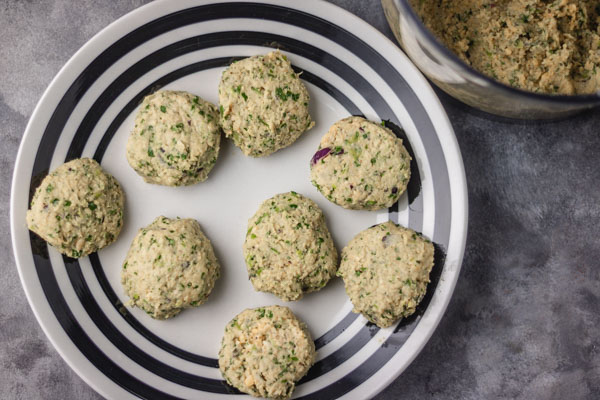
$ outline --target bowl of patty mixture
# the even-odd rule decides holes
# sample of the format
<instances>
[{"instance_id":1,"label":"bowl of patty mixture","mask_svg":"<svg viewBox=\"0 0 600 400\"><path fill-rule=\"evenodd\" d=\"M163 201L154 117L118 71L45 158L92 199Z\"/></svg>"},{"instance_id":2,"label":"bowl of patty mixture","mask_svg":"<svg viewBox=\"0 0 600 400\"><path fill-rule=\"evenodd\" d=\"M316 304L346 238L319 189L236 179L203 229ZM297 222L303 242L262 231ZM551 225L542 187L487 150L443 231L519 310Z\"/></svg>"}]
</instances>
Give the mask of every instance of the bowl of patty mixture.
<instances>
[{"instance_id":1,"label":"bowl of patty mixture","mask_svg":"<svg viewBox=\"0 0 600 400\"><path fill-rule=\"evenodd\" d=\"M555 1L525 0L484 1L480 0L439 1L427 0L382 0L385 13L394 34L405 51L425 75L448 94L475 108L500 116L521 119L553 119L565 117L600 105L600 7L595 0L560 0Z\"/></svg>"},{"instance_id":2,"label":"bowl of patty mixture","mask_svg":"<svg viewBox=\"0 0 600 400\"><path fill-rule=\"evenodd\" d=\"M243 250L250 281L256 290L271 293L286 301L299 300L306 293L321 290L335 274L337 270L338 255L322 211L314 201L298 193L292 192L278 194L264 201L254 215L250 218Z\"/></svg>"}]
</instances>

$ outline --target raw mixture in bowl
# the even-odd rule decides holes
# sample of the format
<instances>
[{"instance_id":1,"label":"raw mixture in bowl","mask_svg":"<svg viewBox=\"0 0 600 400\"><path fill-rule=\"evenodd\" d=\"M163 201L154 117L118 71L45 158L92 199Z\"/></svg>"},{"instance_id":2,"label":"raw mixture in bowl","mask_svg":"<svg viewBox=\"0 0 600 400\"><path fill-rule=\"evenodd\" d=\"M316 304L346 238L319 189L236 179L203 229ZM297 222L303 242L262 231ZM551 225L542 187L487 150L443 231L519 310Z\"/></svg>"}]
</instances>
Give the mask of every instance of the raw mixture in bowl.
<instances>
[{"instance_id":1,"label":"raw mixture in bowl","mask_svg":"<svg viewBox=\"0 0 600 400\"><path fill-rule=\"evenodd\" d=\"M451 50L467 63L481 72L508 85L528 91L552 94L590 94L600 90L600 3L596 0L410 0L411 4L428 28Z\"/></svg>"}]
</instances>

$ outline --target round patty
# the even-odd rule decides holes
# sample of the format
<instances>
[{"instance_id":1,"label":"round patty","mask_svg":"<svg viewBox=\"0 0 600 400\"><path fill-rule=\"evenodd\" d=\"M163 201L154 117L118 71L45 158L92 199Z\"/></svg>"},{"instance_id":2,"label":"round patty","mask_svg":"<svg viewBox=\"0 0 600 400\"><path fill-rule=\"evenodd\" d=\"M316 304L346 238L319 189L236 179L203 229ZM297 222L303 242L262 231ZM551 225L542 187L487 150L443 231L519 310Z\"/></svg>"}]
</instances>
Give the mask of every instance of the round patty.
<instances>
[{"instance_id":1,"label":"round patty","mask_svg":"<svg viewBox=\"0 0 600 400\"><path fill-rule=\"evenodd\" d=\"M320 290L334 276L337 269L337 252L320 208L311 200L295 192L289 192L277 195L263 202L254 216L249 220L247 233L243 248L245 258L250 279L256 290L271 293L286 301L299 300L305 293Z\"/></svg>"},{"instance_id":2,"label":"round patty","mask_svg":"<svg viewBox=\"0 0 600 400\"><path fill-rule=\"evenodd\" d=\"M75 258L84 257L112 243L120 233L123 221L124 199L123 191L115 178L105 172L95 160L84 158L73 160L62 165L45 177L36 190L26 217L28 228L37 234L63 254Z\"/></svg>"},{"instance_id":3,"label":"round patty","mask_svg":"<svg viewBox=\"0 0 600 400\"><path fill-rule=\"evenodd\" d=\"M292 68L288 58L277 50L265 55L254 56L233 63L223 72L219 87L219 97L221 116L221 124L226 135L231 138L244 154L254 157L263 157L291 144L305 131L315 125L308 112L309 95L307 89Z\"/></svg>"},{"instance_id":4,"label":"round patty","mask_svg":"<svg viewBox=\"0 0 600 400\"><path fill-rule=\"evenodd\" d=\"M338 275L343 278L346 291L354 306L354 312L362 313L368 320L383 328L390 326L400 318L412 315L425 294L434 260L434 247L431 242L412 230L397 225L388 221L365 230L356 235L342 251L342 260Z\"/></svg>"},{"instance_id":5,"label":"round patty","mask_svg":"<svg viewBox=\"0 0 600 400\"><path fill-rule=\"evenodd\" d=\"M348 209L376 210L390 207L406 189L410 176L410 156L399 138L388 128L360 117L348 117L335 123L323 137L317 151L311 161L311 177L313 185L328 199L336 204Z\"/></svg>"},{"instance_id":6,"label":"round patty","mask_svg":"<svg viewBox=\"0 0 600 400\"><path fill-rule=\"evenodd\" d=\"M157 218L148 226L139 230L132 243L122 268L121 281L127 295L131 298L129 305L139 307L154 319L167 319L179 314L183 309L197 306L205 302L220 274L220 266L215 256L211 243L201 230L197 221L192 219L170 219L162 216Z\"/></svg>"},{"instance_id":7,"label":"round patty","mask_svg":"<svg viewBox=\"0 0 600 400\"><path fill-rule=\"evenodd\" d=\"M191 185L206 180L218 157L221 132L218 122L218 112L216 106L190 93L177 91L158 91L145 97L136 117L135 126L129 137L127 145L127 159L132 168L149 183L171 186Z\"/></svg>"},{"instance_id":8,"label":"round patty","mask_svg":"<svg viewBox=\"0 0 600 400\"><path fill-rule=\"evenodd\" d=\"M289 308L280 306L269 306L253 309L247 309L239 314L227 324L219 353L219 367L223 376L230 385L253 396L274 399L288 399L292 394L296 382L304 376L314 362L315 354L315 346L304 323L300 322Z\"/></svg>"}]
</instances>

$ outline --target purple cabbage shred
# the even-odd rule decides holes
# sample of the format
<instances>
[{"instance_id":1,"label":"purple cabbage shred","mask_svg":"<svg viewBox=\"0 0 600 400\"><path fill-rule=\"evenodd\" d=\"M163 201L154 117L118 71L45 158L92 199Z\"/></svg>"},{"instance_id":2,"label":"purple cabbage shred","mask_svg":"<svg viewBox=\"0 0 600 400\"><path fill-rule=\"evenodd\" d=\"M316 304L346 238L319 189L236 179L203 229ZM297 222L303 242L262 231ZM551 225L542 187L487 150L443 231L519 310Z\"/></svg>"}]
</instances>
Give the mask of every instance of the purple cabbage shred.
<instances>
[{"instance_id":1,"label":"purple cabbage shred","mask_svg":"<svg viewBox=\"0 0 600 400\"><path fill-rule=\"evenodd\" d=\"M317 151L313 156L311 160L311 165L315 165L318 161L328 155L331 151L331 150L328 146Z\"/></svg>"}]
</instances>

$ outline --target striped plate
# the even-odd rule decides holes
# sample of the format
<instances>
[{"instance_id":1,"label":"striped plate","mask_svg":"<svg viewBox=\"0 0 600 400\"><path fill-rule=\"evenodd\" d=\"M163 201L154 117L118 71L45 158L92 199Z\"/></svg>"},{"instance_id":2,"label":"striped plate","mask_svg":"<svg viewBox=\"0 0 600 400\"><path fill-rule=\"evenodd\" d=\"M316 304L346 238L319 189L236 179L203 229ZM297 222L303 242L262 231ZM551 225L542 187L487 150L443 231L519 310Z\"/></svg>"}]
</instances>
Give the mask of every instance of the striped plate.
<instances>
[{"instance_id":1,"label":"striped plate","mask_svg":"<svg viewBox=\"0 0 600 400\"><path fill-rule=\"evenodd\" d=\"M223 382L215 360L225 323L244 308L282 303L272 295L254 292L248 280L241 248L248 220L263 199L292 189L314 199L323 209L337 245L340 249L359 231L388 218L422 232L436 243L436 262L428 292L416 314L387 329L380 329L352 312L341 281L337 278L321 291L288 305L309 326L317 347L317 362L298 386L294 397L321 399L348 398L356 399L374 396L404 370L424 346L446 309L459 273L465 243L467 215L466 183L460 153L450 124L436 96L424 78L395 45L363 21L336 6L320 1L162 1L149 4L123 17L94 37L66 64L43 95L29 123L20 148L13 180L11 207L12 236L18 269L28 299L41 326L64 359L87 383L108 399L228 398L241 395ZM277 47L288 55L306 83L312 98L311 113L318 124L291 146L261 160L246 157L226 139L218 163L206 182L190 187L168 188L145 184L127 164L124 148L137 106L145 95L159 88L191 91L216 104L218 81L223 68L235 59L266 52ZM122 304L127 300L120 285L120 267L136 230L160 215L196 218L214 244L224 272L206 304L167 321L154 321L137 309L126 309ZM410 188L393 208L379 212L347 211L328 202L309 183L309 161L321 137L333 122L348 115L358 115L399 126L414 160ZM24 219L31 193L46 173L67 160L82 156L93 157L121 182L127 195L125 227L116 243L89 257L78 260L63 257L27 230Z\"/></svg>"}]
</instances>

